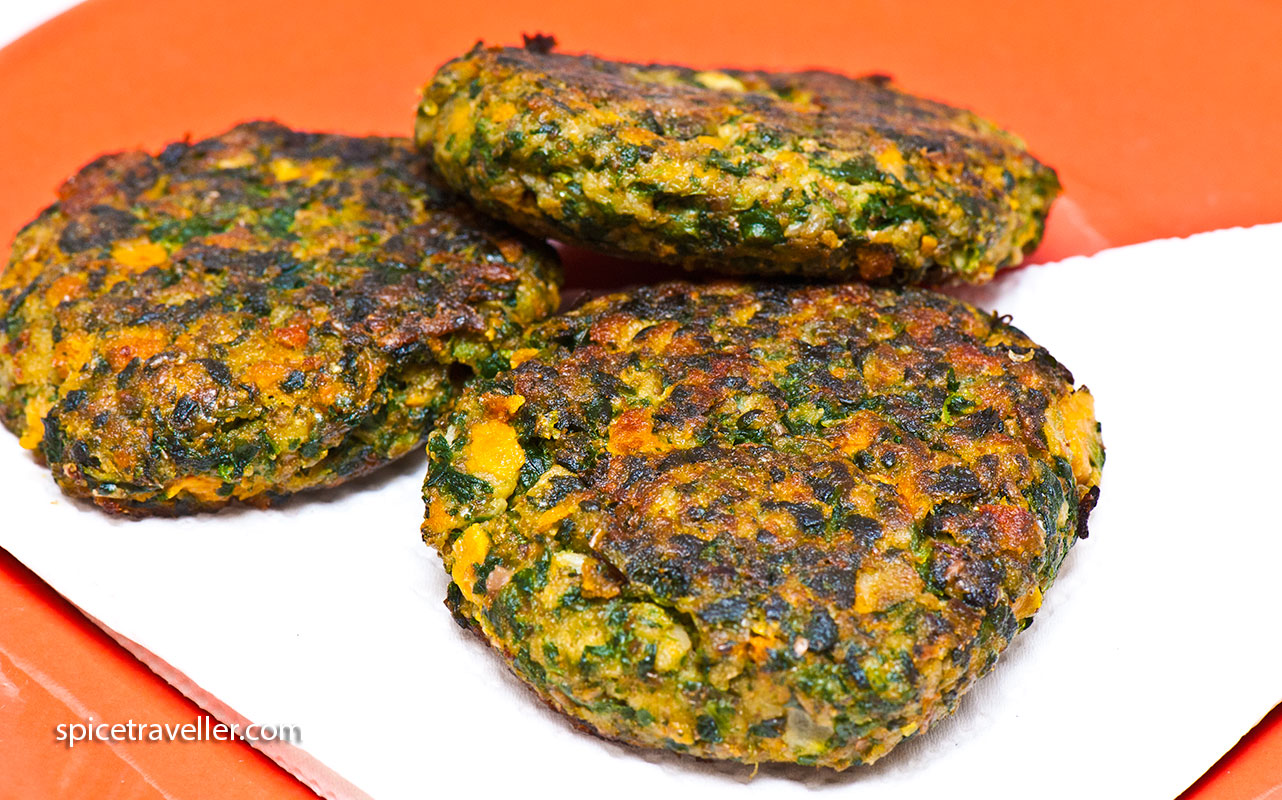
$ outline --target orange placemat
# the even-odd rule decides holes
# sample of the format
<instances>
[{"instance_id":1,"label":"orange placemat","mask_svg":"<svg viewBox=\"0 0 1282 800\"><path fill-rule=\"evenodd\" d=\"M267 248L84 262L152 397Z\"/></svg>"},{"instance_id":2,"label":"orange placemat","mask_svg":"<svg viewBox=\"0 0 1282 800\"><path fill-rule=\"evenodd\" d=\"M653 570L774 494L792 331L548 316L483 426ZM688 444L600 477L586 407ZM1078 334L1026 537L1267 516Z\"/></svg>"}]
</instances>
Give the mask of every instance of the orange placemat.
<instances>
[{"instance_id":1,"label":"orange placemat","mask_svg":"<svg viewBox=\"0 0 1282 800\"><path fill-rule=\"evenodd\" d=\"M0 239L5 240L49 200L60 179L105 149L160 145L185 134L210 135L245 117L272 116L295 126L379 133L407 133L417 87L441 61L477 40L516 41L522 32L552 31L566 48L632 59L787 68L810 66L891 73L907 88L975 109L1024 135L1038 155L1059 169L1069 193L1054 212L1040 261L1108 246L1228 226L1282 220L1282 193L1275 188L1282 142L1282 62L1272 56L1282 33L1282 7L1268 2L1013 2L835 3L798 7L760 2L702 4L665 0L609 6L595 2L455 4L318 0L303 6L278 0L223 0L217 3L93 0L0 52ZM0 560L0 686L27 711L0 718L0 768L24 778L0 786L12 796L207 796L214 791L251 796L303 789L241 744L153 747L143 759L102 747L62 758L45 727L84 706L163 720L195 711L154 681L6 557ZM1198 798L1257 798L1282 786L1282 726L1275 711L1249 743L1191 791ZM591 260L574 257L570 280L589 283Z\"/></svg>"}]
</instances>

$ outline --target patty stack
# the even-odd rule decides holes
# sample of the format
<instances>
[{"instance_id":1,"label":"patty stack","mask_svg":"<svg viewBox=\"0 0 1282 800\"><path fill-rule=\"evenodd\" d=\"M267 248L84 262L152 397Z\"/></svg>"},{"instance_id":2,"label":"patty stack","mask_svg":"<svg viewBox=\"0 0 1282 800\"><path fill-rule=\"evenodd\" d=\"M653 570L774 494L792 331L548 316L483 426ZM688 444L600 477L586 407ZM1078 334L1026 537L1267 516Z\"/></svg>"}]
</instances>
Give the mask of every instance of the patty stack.
<instances>
[{"instance_id":1,"label":"patty stack","mask_svg":"<svg viewBox=\"0 0 1282 800\"><path fill-rule=\"evenodd\" d=\"M1104 453L1090 395L1055 358L1002 318L916 284L988 281L1036 247L1059 182L1016 138L970 112L904 94L882 76L697 70L555 54L545 36L518 48L477 48L442 67L423 91L412 141L299 133L257 122L200 143L100 158L64 185L59 200L20 234L0 285L0 413L66 491L119 513L179 513L270 499L358 476L427 442L424 539L439 551L451 578L446 604L544 700L579 726L610 739L715 759L844 767L871 762L948 714L1033 617L1096 500ZM561 272L546 237L616 256L693 268L702 279L625 288L554 316ZM710 271L753 277L713 281Z\"/></svg>"}]
</instances>

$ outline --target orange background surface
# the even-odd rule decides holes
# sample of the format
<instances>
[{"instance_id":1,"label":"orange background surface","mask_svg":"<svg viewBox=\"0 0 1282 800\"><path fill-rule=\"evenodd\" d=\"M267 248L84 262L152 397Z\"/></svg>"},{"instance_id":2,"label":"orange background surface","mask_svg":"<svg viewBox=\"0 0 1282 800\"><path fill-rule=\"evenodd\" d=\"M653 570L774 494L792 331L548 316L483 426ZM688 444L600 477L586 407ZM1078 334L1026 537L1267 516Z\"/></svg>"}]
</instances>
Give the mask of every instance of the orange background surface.
<instances>
[{"instance_id":1,"label":"orange background surface","mask_svg":"<svg viewBox=\"0 0 1282 800\"><path fill-rule=\"evenodd\" d=\"M625 3L491 0L436 5L420 0L216 0L91 0L0 52L0 242L51 201L58 182L101 152L214 134L245 118L270 117L297 127L360 133L408 134L417 89L438 64L478 40L515 43L523 32L554 32L565 51L690 64L891 73L907 89L972 108L1022 135L1036 155L1057 168L1068 191L1052 213L1046 242L1034 257L1041 262L1116 245L1239 225L1282 221L1282 114L1281 3L1245 0L1017 2L1010 0L816 3L653 0ZM309 797L311 793L247 745L227 743L81 745L72 751L54 741L54 726L85 718L188 723L200 710L133 659L9 555L0 550L0 798ZM1282 794L1282 710L1277 710L1184 796L1201 800L1256 800ZM567 271L570 285L600 284L599 260L571 253ZM1083 743L1080 765L1089 769L1090 743Z\"/></svg>"}]
</instances>

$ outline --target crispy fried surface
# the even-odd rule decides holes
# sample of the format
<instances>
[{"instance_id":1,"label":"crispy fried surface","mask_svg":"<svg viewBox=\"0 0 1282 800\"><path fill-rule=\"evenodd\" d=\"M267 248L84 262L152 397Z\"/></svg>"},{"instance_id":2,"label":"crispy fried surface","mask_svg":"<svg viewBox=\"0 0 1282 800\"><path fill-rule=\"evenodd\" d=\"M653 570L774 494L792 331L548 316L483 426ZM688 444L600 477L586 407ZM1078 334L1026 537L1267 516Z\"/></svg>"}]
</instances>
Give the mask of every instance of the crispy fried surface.
<instances>
[{"instance_id":1,"label":"crispy fried surface","mask_svg":"<svg viewBox=\"0 0 1282 800\"><path fill-rule=\"evenodd\" d=\"M174 143L156 157L138 151L102 157L64 184L56 202L18 235L0 285L0 413L25 446L40 450L63 489L113 510L136 513L177 512L217 507L235 498L254 502L315 486L333 485L404 454L420 443L452 388L446 372L452 363L475 364L557 306L559 270L552 252L474 214L426 177L426 164L406 140L297 133L272 123L249 123L197 144Z\"/></svg>"},{"instance_id":2,"label":"crispy fried surface","mask_svg":"<svg viewBox=\"0 0 1282 800\"><path fill-rule=\"evenodd\" d=\"M540 696L581 724L613 739L712 758L845 766L873 761L948 713L1035 612L1096 499L1103 451L1091 398L1048 353L1000 319L946 296L923 290L676 283L598 299L534 327L525 348L497 354L459 398L445 428L430 435L424 537L440 551L452 579L448 601L461 622L477 630Z\"/></svg>"},{"instance_id":3,"label":"crispy fried surface","mask_svg":"<svg viewBox=\"0 0 1282 800\"><path fill-rule=\"evenodd\" d=\"M532 232L616 254L735 273L793 274L888 283L986 281L999 269L1018 264L1040 239L1050 203L1060 189L1054 172L1028 155L1020 140L971 113L905 94L878 76L856 79L825 72L782 73L695 70L673 66L627 64L529 49L479 47L442 67L425 88L417 117L416 141L429 150L444 178L486 210Z\"/></svg>"}]
</instances>

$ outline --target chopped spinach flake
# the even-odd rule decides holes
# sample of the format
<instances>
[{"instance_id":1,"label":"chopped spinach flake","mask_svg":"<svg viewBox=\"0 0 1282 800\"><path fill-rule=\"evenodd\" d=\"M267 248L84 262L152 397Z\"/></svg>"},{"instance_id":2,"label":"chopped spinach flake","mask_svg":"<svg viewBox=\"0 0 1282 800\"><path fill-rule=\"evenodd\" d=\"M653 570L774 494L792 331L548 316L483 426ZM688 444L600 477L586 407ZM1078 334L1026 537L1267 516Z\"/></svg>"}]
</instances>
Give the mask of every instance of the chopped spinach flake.
<instances>
[{"instance_id":1,"label":"chopped spinach flake","mask_svg":"<svg viewBox=\"0 0 1282 800\"><path fill-rule=\"evenodd\" d=\"M458 502L464 504L469 504L492 493L492 488L488 482L457 470L451 465L452 453L449 443L441 436L434 436L429 443L430 468L426 485L439 487Z\"/></svg>"}]
</instances>

